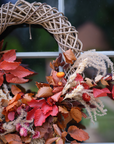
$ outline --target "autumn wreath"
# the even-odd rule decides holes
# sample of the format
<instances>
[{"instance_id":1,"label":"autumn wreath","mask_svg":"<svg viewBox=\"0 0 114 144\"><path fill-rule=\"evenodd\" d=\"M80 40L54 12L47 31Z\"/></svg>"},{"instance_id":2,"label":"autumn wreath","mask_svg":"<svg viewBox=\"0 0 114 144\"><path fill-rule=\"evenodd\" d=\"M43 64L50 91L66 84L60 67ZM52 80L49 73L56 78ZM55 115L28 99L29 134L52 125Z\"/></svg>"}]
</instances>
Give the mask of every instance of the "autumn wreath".
<instances>
[{"instance_id":1,"label":"autumn wreath","mask_svg":"<svg viewBox=\"0 0 114 144\"><path fill-rule=\"evenodd\" d=\"M35 74L33 71L22 65L20 60L16 59L16 54L15 50L2 51L3 41L0 42L0 143L19 144L30 144L52 144L54 141L57 144L63 144L67 142L74 144L78 143L78 141L85 141L89 139L89 135L82 129L86 128L81 124L82 117L86 118L90 118L92 122L96 121L97 117L95 116L101 116L105 115L107 110L105 109L103 104L99 97L109 96L113 101L114 97L113 74L113 64L110 59L106 56L93 51L84 52L84 53L80 55L82 48L82 44L78 38L77 32L75 28L71 26L70 22L55 8L50 7L49 5L38 3L33 3L31 4L23 0L18 0L15 5L8 3L0 8L1 15L0 19L1 23L0 26L0 30L1 34L8 27L6 26L21 24L21 23L34 24L40 24L51 33L53 34L61 49L63 53L58 56L54 61L49 64L52 69L50 76L46 76L47 83L35 82L38 89L37 94L31 91L27 91L19 85L15 85L18 84L25 83L29 81L27 77ZM95 70L94 76L90 77L87 76L87 71L91 69ZM74 125L68 127L68 123L72 121ZM59 72L59 67L63 67L63 71ZM72 136L72 141L68 138L69 134L71 138ZM110 68L110 74L106 71Z\"/></svg>"}]
</instances>

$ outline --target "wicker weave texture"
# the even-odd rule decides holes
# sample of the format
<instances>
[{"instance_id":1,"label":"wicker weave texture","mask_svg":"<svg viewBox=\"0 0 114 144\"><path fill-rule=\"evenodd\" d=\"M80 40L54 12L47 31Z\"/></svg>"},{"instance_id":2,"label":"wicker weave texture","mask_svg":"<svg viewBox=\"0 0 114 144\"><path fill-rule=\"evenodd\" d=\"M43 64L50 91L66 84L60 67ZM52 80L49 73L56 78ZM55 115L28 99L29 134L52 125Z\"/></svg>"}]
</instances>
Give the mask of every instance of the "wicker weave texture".
<instances>
[{"instance_id":1,"label":"wicker weave texture","mask_svg":"<svg viewBox=\"0 0 114 144\"><path fill-rule=\"evenodd\" d=\"M2 34L7 27L10 26L14 25L23 24L23 23L31 25L31 24L35 24L42 25L49 33L53 34L55 39L62 50L62 52L64 52L70 48L74 53L77 58L79 56L81 51L82 51L82 44L80 40L78 38L78 33L76 29L71 24L63 14L61 13L55 8L43 3L43 4L39 2L30 3L23 0L18 0L15 4L9 3L11 2L4 4L6 5L2 5L0 9L0 34Z\"/></svg>"}]
</instances>

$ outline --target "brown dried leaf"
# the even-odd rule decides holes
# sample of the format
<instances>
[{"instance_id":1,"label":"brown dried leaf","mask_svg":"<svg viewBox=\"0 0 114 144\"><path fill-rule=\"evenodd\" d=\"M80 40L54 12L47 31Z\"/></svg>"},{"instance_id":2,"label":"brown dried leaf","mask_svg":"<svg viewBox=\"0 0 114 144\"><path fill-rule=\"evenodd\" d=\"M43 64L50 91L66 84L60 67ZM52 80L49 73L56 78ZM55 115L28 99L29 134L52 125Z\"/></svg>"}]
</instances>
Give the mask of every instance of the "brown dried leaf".
<instances>
[{"instance_id":1,"label":"brown dried leaf","mask_svg":"<svg viewBox=\"0 0 114 144\"><path fill-rule=\"evenodd\" d=\"M55 85L55 83L52 76L46 76L46 78L47 82L51 85Z\"/></svg>"},{"instance_id":2,"label":"brown dried leaf","mask_svg":"<svg viewBox=\"0 0 114 144\"><path fill-rule=\"evenodd\" d=\"M14 85L11 86L11 91L13 94L14 95L18 94L18 93L22 91L16 86Z\"/></svg>"},{"instance_id":3,"label":"brown dried leaf","mask_svg":"<svg viewBox=\"0 0 114 144\"><path fill-rule=\"evenodd\" d=\"M43 86L45 87L42 87L39 89L37 95L36 93L36 97L41 98L39 97L44 97L45 98L53 95L52 90L54 90L50 87Z\"/></svg>"},{"instance_id":4,"label":"brown dried leaf","mask_svg":"<svg viewBox=\"0 0 114 144\"><path fill-rule=\"evenodd\" d=\"M2 137L0 134L0 138L3 142L3 144L5 143L6 144L7 142L5 138L6 137L2 135Z\"/></svg>"},{"instance_id":5,"label":"brown dried leaf","mask_svg":"<svg viewBox=\"0 0 114 144\"><path fill-rule=\"evenodd\" d=\"M46 140L45 144L51 144L59 138L60 137L53 137L55 138L50 138L47 140Z\"/></svg>"},{"instance_id":6,"label":"brown dried leaf","mask_svg":"<svg viewBox=\"0 0 114 144\"><path fill-rule=\"evenodd\" d=\"M93 87L94 86L92 82L93 82L91 79L87 78L85 78L87 85L89 85L89 87Z\"/></svg>"},{"instance_id":7,"label":"brown dried leaf","mask_svg":"<svg viewBox=\"0 0 114 144\"><path fill-rule=\"evenodd\" d=\"M76 58L74 54L70 48L69 50L68 50L64 53L63 54L65 58L66 63L70 63L73 64L73 60L76 60Z\"/></svg>"},{"instance_id":8,"label":"brown dried leaf","mask_svg":"<svg viewBox=\"0 0 114 144\"><path fill-rule=\"evenodd\" d=\"M56 125L58 124L53 124L54 132L59 136L61 136L61 132L58 126Z\"/></svg>"},{"instance_id":9,"label":"brown dried leaf","mask_svg":"<svg viewBox=\"0 0 114 144\"><path fill-rule=\"evenodd\" d=\"M70 110L70 114L73 119L78 123L82 120L82 114L80 110L74 107Z\"/></svg>"},{"instance_id":10,"label":"brown dried leaf","mask_svg":"<svg viewBox=\"0 0 114 144\"><path fill-rule=\"evenodd\" d=\"M16 134L9 134L5 135L5 138L8 143L13 144L22 144L21 138Z\"/></svg>"},{"instance_id":11,"label":"brown dried leaf","mask_svg":"<svg viewBox=\"0 0 114 144\"><path fill-rule=\"evenodd\" d=\"M109 85L108 82L103 79L101 79L101 81L102 85L106 85L104 86Z\"/></svg>"},{"instance_id":12,"label":"brown dried leaf","mask_svg":"<svg viewBox=\"0 0 114 144\"><path fill-rule=\"evenodd\" d=\"M36 82L37 89L38 87L40 90L41 87L48 86L49 88L49 84Z\"/></svg>"},{"instance_id":13,"label":"brown dried leaf","mask_svg":"<svg viewBox=\"0 0 114 144\"><path fill-rule=\"evenodd\" d=\"M0 102L2 102L2 106L5 107L7 107L9 102L9 101L5 99L1 99L3 100Z\"/></svg>"},{"instance_id":14,"label":"brown dried leaf","mask_svg":"<svg viewBox=\"0 0 114 144\"><path fill-rule=\"evenodd\" d=\"M43 124L43 125L36 128L37 129L35 130L40 132L40 138L43 138L45 134L49 133L49 129L52 129L52 126L48 123L47 122Z\"/></svg>"},{"instance_id":15,"label":"brown dried leaf","mask_svg":"<svg viewBox=\"0 0 114 144\"><path fill-rule=\"evenodd\" d=\"M50 61L50 68L54 70L54 67L52 63Z\"/></svg>"},{"instance_id":16,"label":"brown dried leaf","mask_svg":"<svg viewBox=\"0 0 114 144\"><path fill-rule=\"evenodd\" d=\"M22 142L27 143L27 144L31 142L31 137L29 136L25 136L27 137L21 137L22 141Z\"/></svg>"},{"instance_id":17,"label":"brown dried leaf","mask_svg":"<svg viewBox=\"0 0 114 144\"><path fill-rule=\"evenodd\" d=\"M70 114L70 112L67 117L66 117L64 121L62 121L62 123L66 129L67 124L72 120L72 118Z\"/></svg>"},{"instance_id":18,"label":"brown dried leaf","mask_svg":"<svg viewBox=\"0 0 114 144\"><path fill-rule=\"evenodd\" d=\"M65 107L58 106L59 108L59 112L64 113L69 113Z\"/></svg>"},{"instance_id":19,"label":"brown dried leaf","mask_svg":"<svg viewBox=\"0 0 114 144\"><path fill-rule=\"evenodd\" d=\"M88 133L87 133L81 129L80 129L75 126L70 126L68 129L68 133L69 133L71 137L79 141L84 141L88 139L89 139L89 137Z\"/></svg>"}]
</instances>

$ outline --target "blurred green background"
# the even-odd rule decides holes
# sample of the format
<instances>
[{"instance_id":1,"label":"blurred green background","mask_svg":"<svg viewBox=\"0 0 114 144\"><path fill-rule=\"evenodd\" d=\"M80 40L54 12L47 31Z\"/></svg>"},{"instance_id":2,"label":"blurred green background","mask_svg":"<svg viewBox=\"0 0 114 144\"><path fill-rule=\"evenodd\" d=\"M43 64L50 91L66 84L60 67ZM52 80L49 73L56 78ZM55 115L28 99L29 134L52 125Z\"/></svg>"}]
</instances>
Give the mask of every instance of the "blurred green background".
<instances>
[{"instance_id":1,"label":"blurred green background","mask_svg":"<svg viewBox=\"0 0 114 144\"><path fill-rule=\"evenodd\" d=\"M75 26L79 33L79 38L83 43L83 50L95 49L100 50L114 50L114 0L65 0L65 15L71 23L74 27ZM15 49L19 52L25 52L46 51L58 51L58 46L52 35L51 35L45 30L40 26L34 27L33 26L31 31L32 35L32 40L29 39L29 29L28 27L24 25L23 27L21 26L17 28L10 32L6 32L4 43L8 42L7 49ZM110 99L108 98L104 98L103 102L108 110L108 114L107 115L102 117L98 117L98 122L94 125L88 120L83 120L83 123L87 125L87 131L89 132L90 136L90 140L86 142L114 142L114 102L110 101ZM23 63L25 64L29 64L29 67L39 73L31 79L33 79L29 86L28 83L25 87L29 87L36 91L37 91L37 89L35 85L35 81L44 82L46 81L45 77L48 73L49 76L48 68L48 64L51 59L23 59ZM52 6L53 7L58 7L58 0L35 0L38 2L46 3ZM0 5L4 4L10 1L11 2L15 4L16 0L0 0ZM26 0L31 3L35 1L33 0Z\"/></svg>"}]
</instances>

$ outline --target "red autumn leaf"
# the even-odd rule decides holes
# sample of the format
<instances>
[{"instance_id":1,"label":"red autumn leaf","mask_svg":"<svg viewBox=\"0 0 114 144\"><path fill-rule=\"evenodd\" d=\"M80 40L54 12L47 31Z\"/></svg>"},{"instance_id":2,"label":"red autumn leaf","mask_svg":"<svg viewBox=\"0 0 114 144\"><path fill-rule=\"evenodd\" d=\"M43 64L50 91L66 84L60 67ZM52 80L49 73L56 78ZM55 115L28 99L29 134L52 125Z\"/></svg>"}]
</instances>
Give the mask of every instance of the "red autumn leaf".
<instances>
[{"instance_id":1,"label":"red autumn leaf","mask_svg":"<svg viewBox=\"0 0 114 144\"><path fill-rule=\"evenodd\" d=\"M38 87L39 89L44 86L49 86L47 87L51 86L49 84L36 82L37 89Z\"/></svg>"},{"instance_id":2,"label":"red autumn leaf","mask_svg":"<svg viewBox=\"0 0 114 144\"><path fill-rule=\"evenodd\" d=\"M112 97L114 100L114 86L113 84L112 93Z\"/></svg>"},{"instance_id":3,"label":"red autumn leaf","mask_svg":"<svg viewBox=\"0 0 114 144\"><path fill-rule=\"evenodd\" d=\"M12 104L14 102L19 100L20 98L21 100L21 95L20 94L16 94L9 102L8 104Z\"/></svg>"},{"instance_id":4,"label":"red autumn leaf","mask_svg":"<svg viewBox=\"0 0 114 144\"><path fill-rule=\"evenodd\" d=\"M85 83L81 83L81 84L84 88L85 89L89 89L89 85Z\"/></svg>"},{"instance_id":5,"label":"red autumn leaf","mask_svg":"<svg viewBox=\"0 0 114 144\"><path fill-rule=\"evenodd\" d=\"M10 83L14 83L19 84L25 83L29 81L29 79L25 79L16 77L14 75L10 74L6 74L6 81Z\"/></svg>"},{"instance_id":6,"label":"red autumn leaf","mask_svg":"<svg viewBox=\"0 0 114 144\"><path fill-rule=\"evenodd\" d=\"M45 102L45 99L38 100L32 99L29 103L28 101L28 105L31 107L34 107L41 108L43 103Z\"/></svg>"},{"instance_id":7,"label":"red autumn leaf","mask_svg":"<svg viewBox=\"0 0 114 144\"><path fill-rule=\"evenodd\" d=\"M77 73L75 80L76 81L82 82L83 81L83 77L79 74Z\"/></svg>"},{"instance_id":8,"label":"red autumn leaf","mask_svg":"<svg viewBox=\"0 0 114 144\"><path fill-rule=\"evenodd\" d=\"M36 93L36 97L40 98L41 97L45 97L43 98L48 97L53 95L52 90L52 88L50 87L43 86L45 87L42 87L39 89L37 95Z\"/></svg>"},{"instance_id":9,"label":"red autumn leaf","mask_svg":"<svg viewBox=\"0 0 114 144\"><path fill-rule=\"evenodd\" d=\"M59 138L60 137L53 137L55 138L50 138L47 140L46 140L45 144L51 144Z\"/></svg>"},{"instance_id":10,"label":"red autumn leaf","mask_svg":"<svg viewBox=\"0 0 114 144\"><path fill-rule=\"evenodd\" d=\"M58 113L58 107L55 105L52 106L52 111L50 113L51 116L56 116Z\"/></svg>"},{"instance_id":11,"label":"red autumn leaf","mask_svg":"<svg viewBox=\"0 0 114 144\"><path fill-rule=\"evenodd\" d=\"M53 124L54 132L59 136L61 136L61 132L58 126L56 125L58 124Z\"/></svg>"},{"instance_id":12,"label":"red autumn leaf","mask_svg":"<svg viewBox=\"0 0 114 144\"><path fill-rule=\"evenodd\" d=\"M104 91L100 89L94 88L93 89L93 93L94 97L102 97L107 96L107 93Z\"/></svg>"},{"instance_id":13,"label":"red autumn leaf","mask_svg":"<svg viewBox=\"0 0 114 144\"><path fill-rule=\"evenodd\" d=\"M106 93L111 93L109 89L107 88L103 88L102 91L104 91Z\"/></svg>"},{"instance_id":14,"label":"red autumn leaf","mask_svg":"<svg viewBox=\"0 0 114 144\"><path fill-rule=\"evenodd\" d=\"M34 116L35 116L34 120L35 118L34 122L35 126L43 126L41 125L45 122L46 118L50 115L44 115L41 109L37 109L35 112Z\"/></svg>"},{"instance_id":15,"label":"red autumn leaf","mask_svg":"<svg viewBox=\"0 0 114 144\"><path fill-rule=\"evenodd\" d=\"M13 121L15 117L15 112L9 112L8 115L8 119L11 121Z\"/></svg>"},{"instance_id":16,"label":"red autumn leaf","mask_svg":"<svg viewBox=\"0 0 114 144\"><path fill-rule=\"evenodd\" d=\"M35 106L32 110L27 113L27 118L25 119L29 120L34 119L34 115L36 111L38 108L36 107Z\"/></svg>"},{"instance_id":17,"label":"red autumn leaf","mask_svg":"<svg viewBox=\"0 0 114 144\"><path fill-rule=\"evenodd\" d=\"M73 64L73 60L76 60L76 58L74 54L70 48L69 50L67 50L64 54L63 52L66 62L69 63Z\"/></svg>"},{"instance_id":18,"label":"red autumn leaf","mask_svg":"<svg viewBox=\"0 0 114 144\"><path fill-rule=\"evenodd\" d=\"M44 103L43 104L41 108L42 111L45 116L48 112L52 111L52 106L49 106L46 102Z\"/></svg>"},{"instance_id":19,"label":"red autumn leaf","mask_svg":"<svg viewBox=\"0 0 114 144\"><path fill-rule=\"evenodd\" d=\"M52 77L55 83L55 84L59 84L58 83L60 80L61 79L57 77L57 72L53 70L52 71Z\"/></svg>"},{"instance_id":20,"label":"red autumn leaf","mask_svg":"<svg viewBox=\"0 0 114 144\"><path fill-rule=\"evenodd\" d=\"M61 91L57 93L50 97L56 102L58 102L58 101L62 93L62 91Z\"/></svg>"},{"instance_id":21,"label":"red autumn leaf","mask_svg":"<svg viewBox=\"0 0 114 144\"><path fill-rule=\"evenodd\" d=\"M11 86L11 93L12 91L13 95L17 95L16 94L22 91L16 86L14 85Z\"/></svg>"},{"instance_id":22,"label":"red autumn leaf","mask_svg":"<svg viewBox=\"0 0 114 144\"><path fill-rule=\"evenodd\" d=\"M79 141L84 141L88 139L89 139L89 137L88 133L87 133L81 129L80 129L75 126L70 126L68 129L68 133L69 133L71 137Z\"/></svg>"},{"instance_id":23,"label":"red autumn leaf","mask_svg":"<svg viewBox=\"0 0 114 144\"><path fill-rule=\"evenodd\" d=\"M10 70L10 73L13 74L13 75L18 77L21 78L25 77L34 73L35 72L29 71L30 70L23 68L25 67L19 66L14 70Z\"/></svg>"},{"instance_id":24,"label":"red autumn leaf","mask_svg":"<svg viewBox=\"0 0 114 144\"><path fill-rule=\"evenodd\" d=\"M11 49L13 50L10 50L7 52L3 54L3 58L5 62L6 61L12 62L16 60L16 54L15 50Z\"/></svg>"},{"instance_id":25,"label":"red autumn leaf","mask_svg":"<svg viewBox=\"0 0 114 144\"><path fill-rule=\"evenodd\" d=\"M59 92L63 90L63 87L54 87L52 92L55 93Z\"/></svg>"},{"instance_id":26,"label":"red autumn leaf","mask_svg":"<svg viewBox=\"0 0 114 144\"><path fill-rule=\"evenodd\" d=\"M21 138L16 134L9 134L5 135L5 137L6 141L10 144L22 144Z\"/></svg>"},{"instance_id":27,"label":"red autumn leaf","mask_svg":"<svg viewBox=\"0 0 114 144\"><path fill-rule=\"evenodd\" d=\"M20 62L12 62L4 61L0 63L0 69L7 70L15 70L20 64Z\"/></svg>"},{"instance_id":28,"label":"red autumn leaf","mask_svg":"<svg viewBox=\"0 0 114 144\"><path fill-rule=\"evenodd\" d=\"M3 83L3 73L0 73L0 87Z\"/></svg>"}]
</instances>

